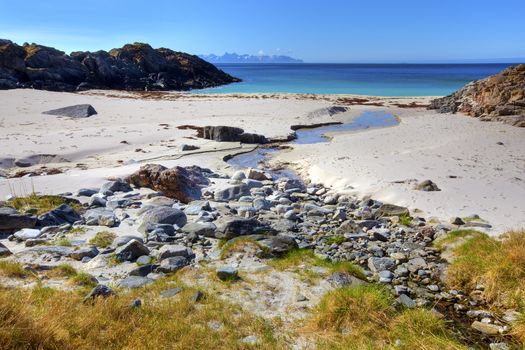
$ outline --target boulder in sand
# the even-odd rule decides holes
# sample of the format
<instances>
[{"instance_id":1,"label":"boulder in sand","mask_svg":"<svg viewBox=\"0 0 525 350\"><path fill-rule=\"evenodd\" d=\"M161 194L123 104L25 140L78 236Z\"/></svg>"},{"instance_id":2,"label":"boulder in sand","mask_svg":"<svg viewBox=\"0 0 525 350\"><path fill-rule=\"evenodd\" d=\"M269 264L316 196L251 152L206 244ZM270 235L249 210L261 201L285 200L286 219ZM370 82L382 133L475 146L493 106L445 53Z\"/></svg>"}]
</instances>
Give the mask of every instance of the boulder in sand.
<instances>
[{"instance_id":1,"label":"boulder in sand","mask_svg":"<svg viewBox=\"0 0 525 350\"><path fill-rule=\"evenodd\" d=\"M130 175L126 180L131 184L137 187L147 187L162 192L165 196L177 199L185 204L202 198L201 188L209 184L209 180L204 176L208 171L197 166L189 167L181 167L177 166L173 168L169 169L163 166L156 164L148 164L143 166L136 172Z\"/></svg>"},{"instance_id":2,"label":"boulder in sand","mask_svg":"<svg viewBox=\"0 0 525 350\"><path fill-rule=\"evenodd\" d=\"M97 114L96 110L91 105L87 104L81 104L79 105L75 105L47 111L42 113L49 115L61 116L73 118L86 118L91 116Z\"/></svg>"}]
</instances>

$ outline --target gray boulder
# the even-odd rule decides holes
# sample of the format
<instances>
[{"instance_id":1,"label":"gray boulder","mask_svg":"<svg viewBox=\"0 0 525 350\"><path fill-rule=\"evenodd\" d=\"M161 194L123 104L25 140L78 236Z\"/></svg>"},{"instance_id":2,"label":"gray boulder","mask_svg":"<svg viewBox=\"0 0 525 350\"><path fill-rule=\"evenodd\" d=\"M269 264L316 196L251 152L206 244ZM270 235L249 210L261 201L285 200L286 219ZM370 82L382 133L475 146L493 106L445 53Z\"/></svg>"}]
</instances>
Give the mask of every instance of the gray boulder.
<instances>
[{"instance_id":1,"label":"gray boulder","mask_svg":"<svg viewBox=\"0 0 525 350\"><path fill-rule=\"evenodd\" d=\"M382 217L397 216L409 215L409 211L408 208L395 205L391 204L382 204L376 212L375 214L376 218Z\"/></svg>"},{"instance_id":2,"label":"gray boulder","mask_svg":"<svg viewBox=\"0 0 525 350\"><path fill-rule=\"evenodd\" d=\"M197 215L202 211L211 211L212 209L208 201L198 200L189 203L184 210L185 215Z\"/></svg>"},{"instance_id":3,"label":"gray boulder","mask_svg":"<svg viewBox=\"0 0 525 350\"><path fill-rule=\"evenodd\" d=\"M214 197L216 201L229 201L233 200L238 199L243 196L249 195L249 188L246 184L242 183L241 184L237 184L229 186L223 189L214 192Z\"/></svg>"},{"instance_id":4,"label":"gray boulder","mask_svg":"<svg viewBox=\"0 0 525 350\"><path fill-rule=\"evenodd\" d=\"M176 225L182 228L187 222L187 217L180 209L168 207L158 206L150 209L145 212L142 217L142 222L145 226L157 224L163 224Z\"/></svg>"},{"instance_id":5,"label":"gray boulder","mask_svg":"<svg viewBox=\"0 0 525 350\"><path fill-rule=\"evenodd\" d=\"M216 238L225 239L229 239L240 236L255 234L269 233L273 233L274 231L271 227L253 218L249 219L235 218L228 218L223 221L218 223L218 228L215 235Z\"/></svg>"},{"instance_id":6,"label":"gray boulder","mask_svg":"<svg viewBox=\"0 0 525 350\"><path fill-rule=\"evenodd\" d=\"M10 232L14 230L18 230L24 228L33 228L36 224L37 220L37 216L23 214L19 213L16 209L9 207L0 207L0 231L6 231Z\"/></svg>"},{"instance_id":7,"label":"gray boulder","mask_svg":"<svg viewBox=\"0 0 525 350\"><path fill-rule=\"evenodd\" d=\"M215 232L217 228L215 224L211 222L195 222L193 223L189 223L185 225L182 229L182 233L183 232L187 234L195 234L200 236L211 237L215 237Z\"/></svg>"},{"instance_id":8,"label":"gray boulder","mask_svg":"<svg viewBox=\"0 0 525 350\"><path fill-rule=\"evenodd\" d=\"M386 270L392 270L395 266L395 261L391 258L384 257L382 258L376 257L372 257L368 259L368 265L369 269L373 272L378 272Z\"/></svg>"},{"instance_id":9,"label":"gray boulder","mask_svg":"<svg viewBox=\"0 0 525 350\"><path fill-rule=\"evenodd\" d=\"M190 259L194 258L195 255L191 249L181 245L163 245L159 250L158 257L158 261L161 261L168 258L175 257L182 257Z\"/></svg>"},{"instance_id":10,"label":"gray boulder","mask_svg":"<svg viewBox=\"0 0 525 350\"><path fill-rule=\"evenodd\" d=\"M87 225L95 225L111 227L115 226L120 222L112 210L107 208L95 208L93 209L87 210L84 216L85 221Z\"/></svg>"},{"instance_id":11,"label":"gray boulder","mask_svg":"<svg viewBox=\"0 0 525 350\"><path fill-rule=\"evenodd\" d=\"M110 181L103 184L100 189L99 192L104 194L105 193L109 192L113 193L118 192L128 192L132 191L132 190L131 186L127 183L121 180L116 180L118 181Z\"/></svg>"},{"instance_id":12,"label":"gray boulder","mask_svg":"<svg viewBox=\"0 0 525 350\"><path fill-rule=\"evenodd\" d=\"M231 266L223 266L225 267L220 267L216 269L216 274L219 279L223 281L227 281L236 280L238 277L238 270L235 268Z\"/></svg>"},{"instance_id":13,"label":"gray boulder","mask_svg":"<svg viewBox=\"0 0 525 350\"><path fill-rule=\"evenodd\" d=\"M80 261L81 260L85 257L93 258L94 257L98 255L99 253L98 249L94 246L90 246L92 247L87 247L78 249L73 251L70 256L72 259Z\"/></svg>"},{"instance_id":14,"label":"gray boulder","mask_svg":"<svg viewBox=\"0 0 525 350\"><path fill-rule=\"evenodd\" d=\"M154 280L146 277L138 276L129 276L124 279L118 282L117 286L122 288L131 289L139 288L152 283L154 282Z\"/></svg>"},{"instance_id":15,"label":"gray boulder","mask_svg":"<svg viewBox=\"0 0 525 350\"><path fill-rule=\"evenodd\" d=\"M191 260L187 258L182 256L173 256L175 257L170 257L162 260L159 267L158 266L156 270L157 272L166 273L172 273L177 271L184 267L189 265L190 261Z\"/></svg>"},{"instance_id":16,"label":"gray boulder","mask_svg":"<svg viewBox=\"0 0 525 350\"><path fill-rule=\"evenodd\" d=\"M119 247L115 250L115 254L119 261L133 261L141 256L150 254L149 250L144 244L134 238L124 245Z\"/></svg>"},{"instance_id":17,"label":"gray boulder","mask_svg":"<svg viewBox=\"0 0 525 350\"><path fill-rule=\"evenodd\" d=\"M86 118L91 116L97 114L96 110L92 106L88 104L82 104L78 105L75 105L61 108L47 111L42 113L49 115L61 116L73 118Z\"/></svg>"},{"instance_id":18,"label":"gray boulder","mask_svg":"<svg viewBox=\"0 0 525 350\"><path fill-rule=\"evenodd\" d=\"M14 238L18 240L23 241L30 239L34 239L39 238L42 234L40 230L36 229L34 229L24 228L14 233Z\"/></svg>"},{"instance_id":19,"label":"gray boulder","mask_svg":"<svg viewBox=\"0 0 525 350\"><path fill-rule=\"evenodd\" d=\"M59 207L41 215L38 218L37 224L42 227L49 226L59 226L65 224L72 224L75 222L82 220L81 216L72 208L68 204L63 204L59 206Z\"/></svg>"}]
</instances>

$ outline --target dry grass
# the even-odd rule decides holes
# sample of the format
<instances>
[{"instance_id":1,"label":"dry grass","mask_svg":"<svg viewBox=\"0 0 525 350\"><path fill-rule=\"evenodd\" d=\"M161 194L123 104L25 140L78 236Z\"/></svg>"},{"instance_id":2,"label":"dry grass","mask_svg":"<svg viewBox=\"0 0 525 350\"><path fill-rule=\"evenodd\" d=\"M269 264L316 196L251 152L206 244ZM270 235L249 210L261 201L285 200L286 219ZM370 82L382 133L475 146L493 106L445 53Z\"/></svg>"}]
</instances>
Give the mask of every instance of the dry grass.
<instances>
[{"instance_id":1,"label":"dry grass","mask_svg":"<svg viewBox=\"0 0 525 350\"><path fill-rule=\"evenodd\" d=\"M239 307L220 300L212 295L205 294L205 298L196 304L189 299L195 290L188 288L174 298L159 298L160 291L182 285L172 279L166 279L149 286L128 292L121 291L116 296L97 300L93 303L82 303L83 296L75 292L60 291L38 287L32 290L14 290L0 289L0 342L2 349L236 349L254 348L243 343L242 339L249 335L257 335L259 342L257 349L279 349L285 346L273 337L272 328L265 322L245 312L241 312ZM211 321L219 322L224 326L218 331L211 330L208 324ZM137 296L143 300L143 305L139 308L131 308L130 305Z\"/></svg>"},{"instance_id":2,"label":"dry grass","mask_svg":"<svg viewBox=\"0 0 525 350\"><path fill-rule=\"evenodd\" d=\"M453 239L463 239L467 236L469 237L453 248L454 261L447 270L446 281L450 288L459 288L464 290L468 293L474 290L479 283L485 287L482 293L483 298L493 309L515 309L525 314L525 230L508 232L502 236L500 241L478 232L457 231L450 240L453 244ZM514 335L525 345L525 315L514 324Z\"/></svg>"},{"instance_id":3,"label":"dry grass","mask_svg":"<svg viewBox=\"0 0 525 350\"><path fill-rule=\"evenodd\" d=\"M50 195L37 195L35 192L29 195L24 197L14 197L8 201L8 205L9 205L18 210L24 212L33 212L38 215L42 214L54 209L59 206L63 204L68 204L74 209L78 211L82 208L81 204L78 201L60 196Z\"/></svg>"},{"instance_id":4,"label":"dry grass","mask_svg":"<svg viewBox=\"0 0 525 350\"><path fill-rule=\"evenodd\" d=\"M499 241L481 233L477 233L453 250L454 260L447 270L447 283L450 287L463 289L469 291L474 290L479 283L484 286L483 296L487 302L492 303L496 306L524 309L525 305L525 231L505 233Z\"/></svg>"},{"instance_id":5,"label":"dry grass","mask_svg":"<svg viewBox=\"0 0 525 350\"><path fill-rule=\"evenodd\" d=\"M95 234L95 236L89 240L89 243L101 248L105 248L110 246L113 242L116 237L116 236L113 232L107 231L101 231Z\"/></svg>"},{"instance_id":6,"label":"dry grass","mask_svg":"<svg viewBox=\"0 0 525 350\"><path fill-rule=\"evenodd\" d=\"M325 295L314 311L312 317L308 319L303 330L306 335L315 339L320 349L425 349L429 350L458 349L467 349L453 338L447 331L444 322L427 309L418 309L398 311L392 307L392 297L389 292L377 285L364 285L355 287L347 287L335 290Z\"/></svg>"},{"instance_id":7,"label":"dry grass","mask_svg":"<svg viewBox=\"0 0 525 350\"><path fill-rule=\"evenodd\" d=\"M5 260L0 260L0 275L11 278L25 278L31 276L30 272L25 270L21 264L17 262Z\"/></svg>"},{"instance_id":8,"label":"dry grass","mask_svg":"<svg viewBox=\"0 0 525 350\"><path fill-rule=\"evenodd\" d=\"M87 273L83 272L79 272L72 266L68 264L61 264L49 271L47 274L48 277L63 277L68 279L69 284L73 286L86 287L92 287L96 286L97 282L95 278Z\"/></svg>"}]
</instances>

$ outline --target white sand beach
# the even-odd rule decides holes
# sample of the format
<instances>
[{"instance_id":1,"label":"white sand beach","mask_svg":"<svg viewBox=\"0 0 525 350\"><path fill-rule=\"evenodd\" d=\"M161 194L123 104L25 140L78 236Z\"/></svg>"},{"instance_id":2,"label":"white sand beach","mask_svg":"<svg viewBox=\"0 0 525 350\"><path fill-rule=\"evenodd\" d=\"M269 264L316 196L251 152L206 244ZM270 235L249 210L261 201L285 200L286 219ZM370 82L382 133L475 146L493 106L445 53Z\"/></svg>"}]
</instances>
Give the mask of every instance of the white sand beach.
<instances>
[{"instance_id":1,"label":"white sand beach","mask_svg":"<svg viewBox=\"0 0 525 350\"><path fill-rule=\"evenodd\" d=\"M337 104L342 95L200 95L169 93L148 96L110 91L96 91L80 94L27 90L0 91L0 157L5 161L44 154L59 156L41 158L47 164L37 164L24 170L38 169L43 166L60 168L64 173L60 174L0 180L0 197L26 194L33 190L42 193L61 193L99 185L111 176L126 176L143 164L160 163L169 166L194 164L232 173L231 169L222 160L223 156L241 151L239 143L222 143L196 138L194 130L176 128L182 125L222 125L235 126L273 138L284 138L291 132L290 125L339 121L346 122L364 111L380 110L392 112L401 120L399 126L335 134L330 142L307 145L292 145L292 149L279 152L272 161L289 163L312 181L391 203L407 206L417 215L447 220L451 217L477 214L493 226L491 233L497 235L507 228L525 227L525 208L522 204L525 197L525 129L493 122L483 122L461 115L440 114L420 108L397 108L392 103L427 103L431 97L389 98L367 97L372 102L379 102L385 106L352 105L349 112L328 116L307 117L310 112ZM70 119L40 114L47 110L89 102L99 113L87 119ZM436 192L414 191L414 184L427 179L434 181L442 191ZM179 147L184 143L199 146L199 150L182 152ZM14 172L17 168L2 171Z\"/></svg>"}]
</instances>

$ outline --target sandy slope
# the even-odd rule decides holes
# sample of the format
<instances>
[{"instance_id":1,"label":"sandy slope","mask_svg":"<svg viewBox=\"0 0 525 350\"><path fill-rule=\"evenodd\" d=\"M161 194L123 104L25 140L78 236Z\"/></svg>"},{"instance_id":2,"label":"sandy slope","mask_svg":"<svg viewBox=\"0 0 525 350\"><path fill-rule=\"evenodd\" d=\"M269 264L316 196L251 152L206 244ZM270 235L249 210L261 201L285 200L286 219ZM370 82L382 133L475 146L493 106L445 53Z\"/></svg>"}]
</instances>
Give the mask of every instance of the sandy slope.
<instances>
[{"instance_id":1,"label":"sandy slope","mask_svg":"<svg viewBox=\"0 0 525 350\"><path fill-rule=\"evenodd\" d=\"M125 176L146 162L160 162L168 166L194 164L228 171L221 159L225 155L236 151L239 145L234 143L219 143L193 138L194 131L176 129L180 125L227 125L243 127L246 131L261 133L269 137L285 137L290 132L289 125L350 119L364 110L391 110L400 117L401 124L395 127L335 135L331 143L310 145L296 145L293 150L281 153L276 160L295 163L305 175L317 182L323 182L341 188L352 186L354 191L362 195L370 194L375 198L423 210L427 216L438 216L443 219L456 215L465 216L475 213L488 220L495 226L495 233L509 227L525 227L525 130L496 123L483 123L468 117L436 114L422 109L402 109L395 107L352 106L349 113L314 120L305 117L313 110L332 105L339 96L285 95L255 95L197 96L185 94L163 94L154 98L135 94L112 92L91 92L87 95L27 90L0 91L0 158L18 158L38 154L56 154L72 162L46 165L64 168L65 174L20 179L0 180L0 199L11 193L24 194L34 188L41 193L59 193L85 187L98 186L109 176ZM91 103L99 114L88 119L74 120L43 115L42 111L80 103ZM432 179L443 191L430 193L412 190L414 182L397 183L398 181ZM416 101L423 104L429 98L371 98L384 103ZM197 145L202 148L193 155L183 155L179 148L184 143Z\"/></svg>"}]
</instances>

